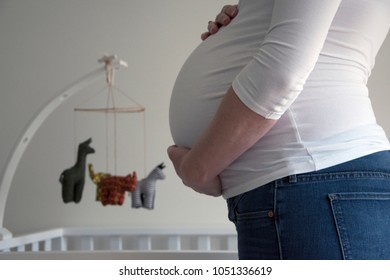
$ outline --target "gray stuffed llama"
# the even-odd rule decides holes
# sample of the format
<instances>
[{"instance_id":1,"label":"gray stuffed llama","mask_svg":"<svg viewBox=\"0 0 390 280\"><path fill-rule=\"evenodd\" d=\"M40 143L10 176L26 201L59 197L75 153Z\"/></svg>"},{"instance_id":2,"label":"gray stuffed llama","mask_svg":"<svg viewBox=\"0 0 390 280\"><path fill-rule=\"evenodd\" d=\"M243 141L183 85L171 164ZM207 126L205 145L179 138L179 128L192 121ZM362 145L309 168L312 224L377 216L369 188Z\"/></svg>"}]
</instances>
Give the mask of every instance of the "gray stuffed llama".
<instances>
[{"instance_id":1,"label":"gray stuffed llama","mask_svg":"<svg viewBox=\"0 0 390 280\"><path fill-rule=\"evenodd\" d=\"M147 177L139 181L138 181L136 190L130 194L132 198L132 208L138 208L142 207L148 209L154 209L154 204L156 189L156 181L159 179L165 179L165 174L162 172L165 167L164 163L162 163L156 167L151 171Z\"/></svg>"},{"instance_id":2,"label":"gray stuffed llama","mask_svg":"<svg viewBox=\"0 0 390 280\"><path fill-rule=\"evenodd\" d=\"M64 170L61 175L59 180L62 185L62 198L64 203L72 202L79 203L81 200L85 181L86 163L86 159L87 155L95 152L95 150L88 145L93 141L90 137L89 139L79 144L77 158L76 162L73 166L68 169Z\"/></svg>"}]
</instances>

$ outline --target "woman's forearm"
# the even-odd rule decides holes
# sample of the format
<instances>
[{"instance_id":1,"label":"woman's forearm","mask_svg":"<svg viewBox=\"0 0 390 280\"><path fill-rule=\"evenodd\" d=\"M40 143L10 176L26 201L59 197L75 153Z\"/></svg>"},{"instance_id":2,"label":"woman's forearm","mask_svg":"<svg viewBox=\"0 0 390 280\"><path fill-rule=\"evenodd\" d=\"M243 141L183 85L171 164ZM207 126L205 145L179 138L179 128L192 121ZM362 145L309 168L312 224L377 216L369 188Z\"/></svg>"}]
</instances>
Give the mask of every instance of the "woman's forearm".
<instances>
[{"instance_id":1,"label":"woman's forearm","mask_svg":"<svg viewBox=\"0 0 390 280\"><path fill-rule=\"evenodd\" d=\"M276 122L276 120L268 120L252 111L241 102L231 87L223 99L217 112L212 122L206 131L195 145L183 157L181 161L179 175L186 184L190 186L202 186L216 179L221 172L243 153L251 147L269 131Z\"/></svg>"}]
</instances>

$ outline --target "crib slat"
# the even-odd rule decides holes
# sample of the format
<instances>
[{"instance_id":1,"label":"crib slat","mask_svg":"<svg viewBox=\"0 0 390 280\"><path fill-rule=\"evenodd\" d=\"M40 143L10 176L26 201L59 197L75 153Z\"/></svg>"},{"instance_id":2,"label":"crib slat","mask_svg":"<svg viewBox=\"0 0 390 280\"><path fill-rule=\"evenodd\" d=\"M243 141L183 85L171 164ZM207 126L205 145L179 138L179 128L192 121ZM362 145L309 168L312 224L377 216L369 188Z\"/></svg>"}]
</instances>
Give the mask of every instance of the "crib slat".
<instances>
[{"instance_id":1,"label":"crib slat","mask_svg":"<svg viewBox=\"0 0 390 280\"><path fill-rule=\"evenodd\" d=\"M82 236L81 239L81 250L88 251L93 251L94 249L94 240L92 236Z\"/></svg>"},{"instance_id":2,"label":"crib slat","mask_svg":"<svg viewBox=\"0 0 390 280\"><path fill-rule=\"evenodd\" d=\"M121 236L110 236L110 250L114 250L119 251L123 250L123 240Z\"/></svg>"},{"instance_id":3,"label":"crib slat","mask_svg":"<svg viewBox=\"0 0 390 280\"><path fill-rule=\"evenodd\" d=\"M18 246L16 249L17 252L25 252L25 245L20 245L22 246Z\"/></svg>"},{"instance_id":4,"label":"crib slat","mask_svg":"<svg viewBox=\"0 0 390 280\"><path fill-rule=\"evenodd\" d=\"M152 246L151 237L149 236L139 236L138 239L138 246L139 250L151 251L152 250Z\"/></svg>"},{"instance_id":5,"label":"crib slat","mask_svg":"<svg viewBox=\"0 0 390 280\"><path fill-rule=\"evenodd\" d=\"M36 252L40 251L39 250L39 242L33 242L31 245L31 251Z\"/></svg>"},{"instance_id":6,"label":"crib slat","mask_svg":"<svg viewBox=\"0 0 390 280\"><path fill-rule=\"evenodd\" d=\"M66 242L65 238L63 237L59 237L51 239L51 251L65 251L67 249Z\"/></svg>"},{"instance_id":7,"label":"crib slat","mask_svg":"<svg viewBox=\"0 0 390 280\"><path fill-rule=\"evenodd\" d=\"M179 235L175 235L173 236L169 236L168 239L168 250L180 251L181 249L181 239Z\"/></svg>"},{"instance_id":8,"label":"crib slat","mask_svg":"<svg viewBox=\"0 0 390 280\"><path fill-rule=\"evenodd\" d=\"M48 240L44 240L43 250L46 252L48 251L52 251L52 240L50 239L46 239Z\"/></svg>"},{"instance_id":9,"label":"crib slat","mask_svg":"<svg viewBox=\"0 0 390 280\"><path fill-rule=\"evenodd\" d=\"M59 241L60 242L59 246L60 244L60 251L67 251L68 247L67 241L68 241L66 237L61 237Z\"/></svg>"},{"instance_id":10,"label":"crib slat","mask_svg":"<svg viewBox=\"0 0 390 280\"><path fill-rule=\"evenodd\" d=\"M227 243L227 250L232 251L238 250L237 249L237 240L236 236L228 236Z\"/></svg>"},{"instance_id":11,"label":"crib slat","mask_svg":"<svg viewBox=\"0 0 390 280\"><path fill-rule=\"evenodd\" d=\"M198 250L209 251L211 250L211 240L209 235L200 235L202 236L198 236L198 241L197 246L198 244Z\"/></svg>"}]
</instances>

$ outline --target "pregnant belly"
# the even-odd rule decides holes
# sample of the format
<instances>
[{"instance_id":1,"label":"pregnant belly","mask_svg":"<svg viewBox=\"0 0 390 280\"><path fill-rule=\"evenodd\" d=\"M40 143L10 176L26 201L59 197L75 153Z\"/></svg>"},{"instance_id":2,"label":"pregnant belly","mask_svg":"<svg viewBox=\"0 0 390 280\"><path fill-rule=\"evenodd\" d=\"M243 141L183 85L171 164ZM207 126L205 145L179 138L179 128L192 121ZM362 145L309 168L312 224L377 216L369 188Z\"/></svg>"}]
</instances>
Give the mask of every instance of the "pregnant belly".
<instances>
[{"instance_id":1,"label":"pregnant belly","mask_svg":"<svg viewBox=\"0 0 390 280\"><path fill-rule=\"evenodd\" d=\"M205 130L213 118L221 100L237 75L258 50L268 31L272 14L273 2L267 1L239 1L239 8L240 12L228 26L220 29L217 34L210 37L199 45L192 53L184 64L178 76L172 92L169 115L171 132L176 145L187 147L191 147Z\"/></svg>"},{"instance_id":2,"label":"pregnant belly","mask_svg":"<svg viewBox=\"0 0 390 280\"><path fill-rule=\"evenodd\" d=\"M225 95L233 80L239 72L246 64L249 58L248 52L244 52L234 44L227 44L223 43L223 33L221 37L215 36L208 39L197 47L184 64L176 80L171 97L169 117L171 133L174 141L176 145L190 148L194 144L210 123L214 116L223 96Z\"/></svg>"}]
</instances>

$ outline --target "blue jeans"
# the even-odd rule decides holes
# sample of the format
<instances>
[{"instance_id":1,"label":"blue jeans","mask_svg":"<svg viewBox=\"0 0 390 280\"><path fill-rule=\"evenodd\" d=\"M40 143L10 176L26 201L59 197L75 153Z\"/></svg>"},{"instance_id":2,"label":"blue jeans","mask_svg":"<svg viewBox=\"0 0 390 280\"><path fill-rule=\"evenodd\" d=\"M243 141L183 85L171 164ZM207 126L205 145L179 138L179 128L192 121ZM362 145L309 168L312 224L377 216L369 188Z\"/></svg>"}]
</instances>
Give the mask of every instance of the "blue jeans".
<instances>
[{"instance_id":1,"label":"blue jeans","mask_svg":"<svg viewBox=\"0 0 390 280\"><path fill-rule=\"evenodd\" d=\"M238 196L228 199L229 219L235 224L238 236L239 259L390 259L390 151L376 153L329 168L314 172L289 176L275 181Z\"/></svg>"}]
</instances>

